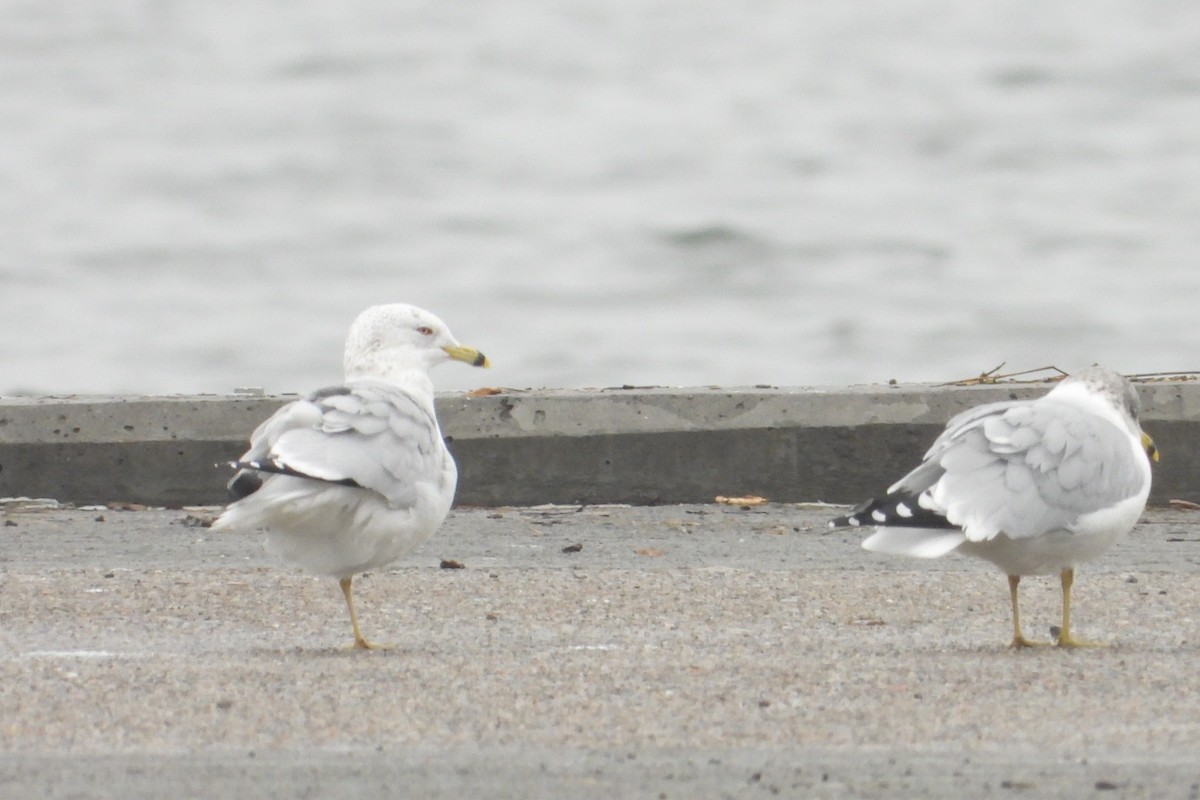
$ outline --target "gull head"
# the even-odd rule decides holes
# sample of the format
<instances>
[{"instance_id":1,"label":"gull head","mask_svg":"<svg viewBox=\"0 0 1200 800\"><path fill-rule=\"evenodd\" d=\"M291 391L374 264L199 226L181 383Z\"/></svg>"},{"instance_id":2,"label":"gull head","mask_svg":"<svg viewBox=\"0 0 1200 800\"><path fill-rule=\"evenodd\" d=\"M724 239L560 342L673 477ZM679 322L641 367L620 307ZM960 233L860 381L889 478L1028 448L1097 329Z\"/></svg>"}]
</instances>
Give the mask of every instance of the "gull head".
<instances>
[{"instance_id":1,"label":"gull head","mask_svg":"<svg viewBox=\"0 0 1200 800\"><path fill-rule=\"evenodd\" d=\"M435 366L446 361L455 360L481 367L491 366L489 360L477 350L460 344L443 321L430 312L411 305L398 303L370 307L359 314L352 324L347 337L344 358L344 368L347 379L362 377L386 377L391 374L416 370L426 373Z\"/></svg>"},{"instance_id":2,"label":"gull head","mask_svg":"<svg viewBox=\"0 0 1200 800\"><path fill-rule=\"evenodd\" d=\"M1073 391L1082 391L1101 399L1118 413L1121 419L1132 434L1140 439L1142 446L1148 457L1154 461L1159 461L1159 453L1151 437L1140 428L1141 403L1136 387L1122 375L1112 370L1096 365L1076 371L1063 380L1057 388L1061 388L1064 394Z\"/></svg>"}]
</instances>

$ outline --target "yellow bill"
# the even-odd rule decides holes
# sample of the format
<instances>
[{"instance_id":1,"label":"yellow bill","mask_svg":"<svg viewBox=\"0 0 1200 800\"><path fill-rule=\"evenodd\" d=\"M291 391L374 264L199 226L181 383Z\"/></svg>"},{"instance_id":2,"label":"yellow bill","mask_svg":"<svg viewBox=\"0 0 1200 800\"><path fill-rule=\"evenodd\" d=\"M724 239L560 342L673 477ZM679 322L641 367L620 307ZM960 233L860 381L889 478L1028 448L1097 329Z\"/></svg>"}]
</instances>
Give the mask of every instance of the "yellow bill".
<instances>
[{"instance_id":1,"label":"yellow bill","mask_svg":"<svg viewBox=\"0 0 1200 800\"><path fill-rule=\"evenodd\" d=\"M461 361L476 367L490 367L490 363L486 356L474 348L463 346L447 346L442 349L453 359Z\"/></svg>"},{"instance_id":2,"label":"yellow bill","mask_svg":"<svg viewBox=\"0 0 1200 800\"><path fill-rule=\"evenodd\" d=\"M1147 454L1153 461L1158 462L1159 460L1159 452L1152 438L1147 434L1143 432L1141 438L1142 444Z\"/></svg>"}]
</instances>

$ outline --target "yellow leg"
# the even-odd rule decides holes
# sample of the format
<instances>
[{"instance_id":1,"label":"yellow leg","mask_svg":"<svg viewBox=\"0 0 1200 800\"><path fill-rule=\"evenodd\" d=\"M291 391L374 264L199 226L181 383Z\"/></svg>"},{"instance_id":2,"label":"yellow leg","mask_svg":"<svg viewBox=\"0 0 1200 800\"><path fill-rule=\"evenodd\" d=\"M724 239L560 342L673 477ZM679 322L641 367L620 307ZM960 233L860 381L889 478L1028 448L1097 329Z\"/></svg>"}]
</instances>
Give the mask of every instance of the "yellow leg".
<instances>
[{"instance_id":1,"label":"yellow leg","mask_svg":"<svg viewBox=\"0 0 1200 800\"><path fill-rule=\"evenodd\" d=\"M352 593L352 577L341 578L339 583L348 609L352 626L354 637L354 642L353 647L356 649L376 649L381 646L370 642L362 636L358 622L353 602Z\"/></svg>"},{"instance_id":2,"label":"yellow leg","mask_svg":"<svg viewBox=\"0 0 1200 800\"><path fill-rule=\"evenodd\" d=\"M1076 639L1071 633L1071 592L1074 576L1074 568L1068 568L1061 571L1062 599L1062 624L1057 643L1058 647L1070 648L1103 646L1102 643L1092 642Z\"/></svg>"},{"instance_id":3,"label":"yellow leg","mask_svg":"<svg viewBox=\"0 0 1200 800\"><path fill-rule=\"evenodd\" d=\"M1017 648L1041 646L1047 643L1031 641L1025 638L1022 632L1020 617L1018 597L1018 588L1020 581L1020 575L1008 575L1013 625L1013 638L1010 646Z\"/></svg>"}]
</instances>

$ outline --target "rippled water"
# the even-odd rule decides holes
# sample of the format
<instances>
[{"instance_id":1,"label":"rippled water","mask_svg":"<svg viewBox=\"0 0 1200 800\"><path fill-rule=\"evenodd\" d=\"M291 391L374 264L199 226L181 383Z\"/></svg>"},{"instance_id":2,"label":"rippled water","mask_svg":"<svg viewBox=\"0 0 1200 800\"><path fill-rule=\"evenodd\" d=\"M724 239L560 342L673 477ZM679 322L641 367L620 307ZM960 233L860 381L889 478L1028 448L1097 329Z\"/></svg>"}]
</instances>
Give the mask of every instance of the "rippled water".
<instances>
[{"instance_id":1,"label":"rippled water","mask_svg":"<svg viewBox=\"0 0 1200 800\"><path fill-rule=\"evenodd\" d=\"M353 314L372 302L402 300L432 308L496 363L490 375L447 366L438 385L540 386L806 384L962 378L1005 361L1013 368L1102 362L1127 372L1200 368L1200 5L1156 0L1136 2L769 2L566 0L559 2L108 2L0 1L0 392L195 392L254 385L274 391L302 390L339 377L341 339Z\"/></svg>"}]
</instances>

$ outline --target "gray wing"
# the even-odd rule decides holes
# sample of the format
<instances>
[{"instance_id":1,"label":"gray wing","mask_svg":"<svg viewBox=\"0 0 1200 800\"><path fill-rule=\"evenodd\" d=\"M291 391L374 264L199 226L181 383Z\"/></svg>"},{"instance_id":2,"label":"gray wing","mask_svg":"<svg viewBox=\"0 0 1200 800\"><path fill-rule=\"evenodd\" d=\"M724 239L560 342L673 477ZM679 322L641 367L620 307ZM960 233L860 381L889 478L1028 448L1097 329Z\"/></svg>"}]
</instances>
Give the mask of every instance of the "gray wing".
<instances>
[{"instance_id":1,"label":"gray wing","mask_svg":"<svg viewBox=\"0 0 1200 800\"><path fill-rule=\"evenodd\" d=\"M1106 420L1068 404L1044 398L1038 401L989 404L955 417L927 454L924 463L892 488L920 494L920 505L943 514L952 523L961 527L971 541L988 540L1002 532L1013 538L1034 536L1056 529L1070 529L1080 516L1109 507L1141 491L1146 477L1136 462L1127 433Z\"/></svg>"},{"instance_id":2,"label":"gray wing","mask_svg":"<svg viewBox=\"0 0 1200 800\"><path fill-rule=\"evenodd\" d=\"M941 453L954 445L962 435L987 417L1002 415L1011 409L1029 406L1032 401L1004 401L973 407L951 418L943 431L926 452L920 465L887 489L888 494L903 493L916 497L936 483L944 473L939 458Z\"/></svg>"},{"instance_id":3,"label":"gray wing","mask_svg":"<svg viewBox=\"0 0 1200 800\"><path fill-rule=\"evenodd\" d=\"M242 459L243 464L272 465L267 471L301 476L323 481L354 484L379 492L394 508L413 505L415 485L420 482L440 483L447 458L435 417L401 387L377 381L357 381L345 386L327 389L283 407L257 428L251 438L251 447Z\"/></svg>"}]
</instances>

